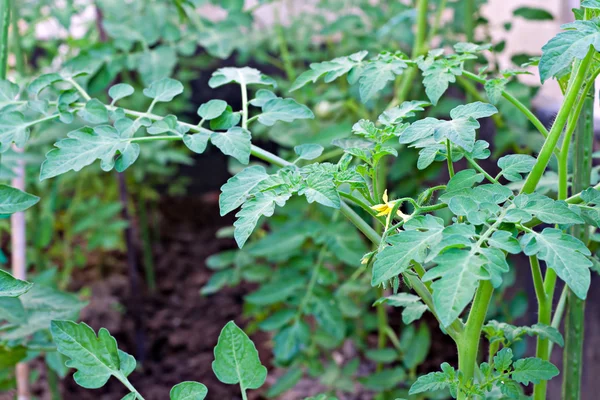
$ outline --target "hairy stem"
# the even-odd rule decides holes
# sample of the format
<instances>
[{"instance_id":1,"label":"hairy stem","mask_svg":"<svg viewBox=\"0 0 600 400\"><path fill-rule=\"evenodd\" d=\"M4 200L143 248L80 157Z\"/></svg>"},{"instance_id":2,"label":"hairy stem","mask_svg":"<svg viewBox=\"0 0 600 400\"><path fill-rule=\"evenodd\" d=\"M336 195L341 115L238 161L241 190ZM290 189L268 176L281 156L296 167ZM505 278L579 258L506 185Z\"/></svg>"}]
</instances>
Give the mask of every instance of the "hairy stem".
<instances>
[{"instance_id":1,"label":"hairy stem","mask_svg":"<svg viewBox=\"0 0 600 400\"><path fill-rule=\"evenodd\" d=\"M583 360L584 325L585 309L585 300L579 299L571 290L567 289L565 324L565 345L563 355L564 370L563 375L562 400L579 400L581 396L581 379ZM594 90L590 89L584 97L582 94L582 111L576 124L573 170L573 191L580 191L589 188L592 163L592 154L594 134ZM587 225L577 225L572 228L572 234L587 244L589 239L589 231Z\"/></svg>"}]
</instances>

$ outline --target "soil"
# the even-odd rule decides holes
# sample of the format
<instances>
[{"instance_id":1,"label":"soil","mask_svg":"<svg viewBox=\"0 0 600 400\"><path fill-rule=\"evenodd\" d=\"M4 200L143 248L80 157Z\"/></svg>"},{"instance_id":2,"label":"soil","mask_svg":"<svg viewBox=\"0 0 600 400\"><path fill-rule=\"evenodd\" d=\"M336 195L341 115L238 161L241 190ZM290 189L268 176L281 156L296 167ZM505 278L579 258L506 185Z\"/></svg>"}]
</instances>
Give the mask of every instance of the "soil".
<instances>
[{"instance_id":1,"label":"soil","mask_svg":"<svg viewBox=\"0 0 600 400\"><path fill-rule=\"evenodd\" d=\"M222 291L209 297L200 296L199 290L210 278L211 272L205 267L204 260L212 254L234 246L231 240L215 239L216 229L231 223L228 219L220 217L215 195L193 198L169 199L162 208L161 237L154 250L156 264L157 288L155 292L131 293L124 256L101 276L98 268L88 268L75 275L72 290L89 285L92 294L89 306L82 311L81 319L94 328L106 327L116 338L121 349L143 360L130 378L132 384L141 390L147 400L168 399L170 387L186 380L200 381L209 387L209 399L239 399L238 387L220 383L212 372L213 350L222 327L231 319L243 327L242 311L243 297L252 288L244 285ZM91 399L109 400L119 399L127 393L118 381L111 379L105 387L95 390L82 389L69 377L62 382L63 399ZM137 330L127 313L128 305L135 301L142 302L144 326ZM252 336L261 354L269 354L270 350L266 348L268 338L263 333ZM137 345L140 341L144 343L142 355Z\"/></svg>"}]
</instances>

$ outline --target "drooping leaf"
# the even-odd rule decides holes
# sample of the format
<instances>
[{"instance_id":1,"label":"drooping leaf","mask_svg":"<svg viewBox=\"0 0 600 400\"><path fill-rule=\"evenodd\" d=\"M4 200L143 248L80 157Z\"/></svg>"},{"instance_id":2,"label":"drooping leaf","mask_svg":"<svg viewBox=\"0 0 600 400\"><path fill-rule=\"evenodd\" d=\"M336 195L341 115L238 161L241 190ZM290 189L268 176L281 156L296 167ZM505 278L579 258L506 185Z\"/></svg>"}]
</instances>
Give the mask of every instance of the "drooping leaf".
<instances>
[{"instance_id":1,"label":"drooping leaf","mask_svg":"<svg viewBox=\"0 0 600 400\"><path fill-rule=\"evenodd\" d=\"M395 79L397 75L400 75L408 67L405 61L387 54L383 54L368 63L360 70L359 87L359 92L361 100L364 104L369 101L391 81Z\"/></svg>"},{"instance_id":2,"label":"drooping leaf","mask_svg":"<svg viewBox=\"0 0 600 400\"><path fill-rule=\"evenodd\" d=\"M29 128L31 124L25 120L25 116L20 112L16 111L0 114L0 153L6 152L14 142L17 147L22 148L29 138Z\"/></svg>"},{"instance_id":3,"label":"drooping leaf","mask_svg":"<svg viewBox=\"0 0 600 400\"><path fill-rule=\"evenodd\" d=\"M314 83L324 75L324 82L328 83L349 72L355 67L361 64L362 61L368 53L367 51L360 51L349 56L341 57L329 61L318 63L312 63L310 66L311 69L301 74L291 86L290 91L293 91L298 89L310 82Z\"/></svg>"},{"instance_id":4,"label":"drooping leaf","mask_svg":"<svg viewBox=\"0 0 600 400\"><path fill-rule=\"evenodd\" d=\"M258 353L254 344L241 328L240 329L233 321L229 321L222 330L219 336L218 342L214 350L215 359L212 364L212 368L215 374L220 381L227 384L239 384L242 390L251 389L256 389L262 386L266 378L267 373L267 369L261 364Z\"/></svg>"},{"instance_id":5,"label":"drooping leaf","mask_svg":"<svg viewBox=\"0 0 600 400\"><path fill-rule=\"evenodd\" d=\"M546 10L541 8L529 7L519 7L513 11L513 15L524 18L524 19L537 21L552 20L554 19L551 13Z\"/></svg>"},{"instance_id":6,"label":"drooping leaf","mask_svg":"<svg viewBox=\"0 0 600 400\"><path fill-rule=\"evenodd\" d=\"M419 377L411 387L409 393L411 395L425 392L442 390L451 387L452 385L456 385L456 370L447 363L443 363L441 366L443 372L433 372Z\"/></svg>"},{"instance_id":7,"label":"drooping leaf","mask_svg":"<svg viewBox=\"0 0 600 400\"><path fill-rule=\"evenodd\" d=\"M319 169L313 164L310 169L302 169L309 172L305 174L304 183L300 188L298 195L305 195L308 202L311 203L316 202L329 207L336 208L340 208L341 204L341 200L335 184L333 181L333 176L325 170Z\"/></svg>"},{"instance_id":8,"label":"drooping leaf","mask_svg":"<svg viewBox=\"0 0 600 400\"><path fill-rule=\"evenodd\" d=\"M241 249L256 226L261 216L269 217L273 215L276 205L282 207L292 194L287 193L279 194L272 191L267 191L258 193L252 198L243 203L241 210L236 214L237 220L234 224L235 229L234 234L235 240Z\"/></svg>"},{"instance_id":9,"label":"drooping leaf","mask_svg":"<svg viewBox=\"0 0 600 400\"><path fill-rule=\"evenodd\" d=\"M416 112L420 111L424 111L425 106L429 105L429 103L424 101L414 100L416 101L408 101L404 102L399 106L394 107L385 111L379 116L378 121L384 125L390 125L397 124L407 118L414 117Z\"/></svg>"},{"instance_id":10,"label":"drooping leaf","mask_svg":"<svg viewBox=\"0 0 600 400\"><path fill-rule=\"evenodd\" d=\"M174 386L173 387L170 392L170 400L203 400L207 396L208 390L205 385L197 382L189 381L185 381L187 382L182 382Z\"/></svg>"},{"instance_id":11,"label":"drooping leaf","mask_svg":"<svg viewBox=\"0 0 600 400\"><path fill-rule=\"evenodd\" d=\"M84 323L78 324L72 321L58 321L52 321L50 330L58 351L70 359L67 363L68 367L77 369L74 378L77 383L84 388L93 389L103 387L111 376L122 379L128 376L135 367L135 358L118 349L116 340L106 329L101 328L96 336L94 330Z\"/></svg>"}]
</instances>

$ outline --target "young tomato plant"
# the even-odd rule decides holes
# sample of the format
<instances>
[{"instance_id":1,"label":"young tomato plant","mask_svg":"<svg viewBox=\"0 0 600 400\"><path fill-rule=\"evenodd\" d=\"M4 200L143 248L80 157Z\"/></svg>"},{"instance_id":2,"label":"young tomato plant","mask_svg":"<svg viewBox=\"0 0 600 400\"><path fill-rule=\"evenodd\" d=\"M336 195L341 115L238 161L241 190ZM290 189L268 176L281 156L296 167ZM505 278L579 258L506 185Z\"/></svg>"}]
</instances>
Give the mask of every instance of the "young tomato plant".
<instances>
[{"instance_id":1,"label":"young tomato plant","mask_svg":"<svg viewBox=\"0 0 600 400\"><path fill-rule=\"evenodd\" d=\"M294 123L315 118L311 109L291 98L282 98L264 87L275 87L275 80L253 68L220 68L212 75L208 86L238 85L242 107L236 111L223 100L213 99L198 107L198 123L183 123L174 115L163 115L155 111L183 92L183 84L169 77L151 81L143 91L149 105L143 110L118 106L136 90L124 82L109 88L110 103L92 97L80 77L86 73L73 66L60 72L41 75L23 88L7 80L1 80L0 151L25 145L32 125L71 124L76 116L87 124L70 132L47 153L39 174L42 181L100 162L101 169L123 171L139 159L142 147L149 142L180 142L193 153L204 153L209 143L242 164L249 165L252 156L273 166L251 165L240 171L223 186L219 203L222 216L237 210L233 236L242 249L264 217L272 217L276 209L296 203L309 212L318 204L335 230L357 229L351 236L349 250L319 225L296 227L303 221L295 221L278 233L290 254L275 254L270 247L282 244L274 239L254 242L253 255L293 263L297 244L310 237L319 247L309 255L310 273L301 275L282 270L276 285L266 285L248 297L259 307L285 301L283 308L261 323L280 330L275 337L275 359L285 365L311 343L308 315L316 318L318 328L340 341L345 337L345 318L335 305L349 292L328 293L328 262L362 263L362 267L346 279L350 282L368 272L379 310L386 303L404 308L401 318L409 324L429 311L456 346L458 366L443 363L440 370L415 378L419 356L404 356L403 363L411 371L407 379L402 368L379 370L362 384L383 391L410 380L409 395L434 396L442 389L458 400L500 395L520 399L524 386L533 383L533 398L546 399L546 383L560 372L549 361L553 344L565 345L566 372L563 392L576 398L580 388L583 306L590 284L591 255L589 229L600 226L598 185L590 188L590 100L594 80L600 72L595 38L600 34L599 2L587 0L575 14L577 19L544 46L538 65L542 82L556 77L564 91L565 99L549 131L508 88L517 71L471 72L470 68L485 55L490 46L459 41L451 51L428 48L426 30L428 1L418 0L417 5L417 33L411 57L394 50L371 55L365 50L312 65L292 83L291 92L321 79L328 83L345 75L363 103L378 99L390 83L395 85L390 107L371 117L371 111L352 126L352 137L337 140L338 156L321 159L323 147L317 143L296 145L292 162L252 144L253 130L279 122ZM3 272L0 276L0 295L38 321L15 318L2 337L28 344L29 338L52 320L51 333L57 351L70 359L68 366L76 368L75 381L87 388L101 388L112 375L130 390L127 399L144 399L128 380L136 360L118 349L114 338L103 328L97 334L87 325L63 320L80 309L81 303L58 292L49 294ZM522 253L529 258L538 305L538 323L524 328L488 319L489 304L511 268L506 257ZM243 399L248 389L260 388L267 377L253 343L232 321L224 327L215 350L214 372L222 382L239 385ZM489 143L477 137L480 120L491 117L501 128L504 120L494 103L502 109L512 105L544 139L536 157L512 153L499 158L497 175L481 165L490 156ZM388 192L388 159L398 157L400 148L406 154L416 148L416 167L422 171L439 163L448 170L449 181L422 190L418 195L392 199ZM221 282L239 279L239 274L266 276L264 271L244 271L243 251L232 258L214 258L208 263L219 270ZM7 186L0 186L0 213L23 211L37 202L39 198ZM451 108L450 119L442 119L429 108L443 100L449 86L459 81L471 100ZM557 192L552 198L537 191L553 156L558 160ZM198 382L184 382L171 390L171 398L205 398L208 389ZM515 359L512 346L526 335L537 336L536 357ZM377 321L381 331L399 348L423 346L408 333L399 340L383 318ZM37 296L60 297L63 315L35 310ZM427 100L410 100L411 85L420 70ZM565 301L552 313L554 291L558 277L566 283ZM339 381L331 380L333 389L344 388L343 379L353 366L334 372ZM481 335L489 341L488 361L480 362ZM572 186L569 194L569 153L575 153ZM566 341L557 329L566 307ZM22 348L12 347L13 358L18 361L25 356ZM464 33L473 41L473 21L469 20ZM473 13L474 1L464 0L464 12ZM358 232L372 242L372 250L365 249ZM389 359L384 352L369 354L378 361ZM298 369L288 371L290 381L299 380ZM490 103L486 102L475 84L482 84Z\"/></svg>"}]
</instances>

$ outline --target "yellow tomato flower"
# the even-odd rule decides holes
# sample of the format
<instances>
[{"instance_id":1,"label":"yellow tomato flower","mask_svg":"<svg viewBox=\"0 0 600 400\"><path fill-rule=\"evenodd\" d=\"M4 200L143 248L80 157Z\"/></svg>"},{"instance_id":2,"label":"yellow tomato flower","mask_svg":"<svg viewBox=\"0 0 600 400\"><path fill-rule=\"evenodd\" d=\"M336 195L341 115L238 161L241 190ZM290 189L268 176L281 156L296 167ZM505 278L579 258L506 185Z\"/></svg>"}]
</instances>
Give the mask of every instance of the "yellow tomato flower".
<instances>
[{"instance_id":1,"label":"yellow tomato flower","mask_svg":"<svg viewBox=\"0 0 600 400\"><path fill-rule=\"evenodd\" d=\"M386 222L388 226L391 219L391 214L396 203L396 201L389 201L389 200L386 188L382 197L384 203L371 206L370 208L378 212L377 216L387 216ZM406 218L406 214L403 213L399 210L397 210L396 215L404 220Z\"/></svg>"}]
</instances>

